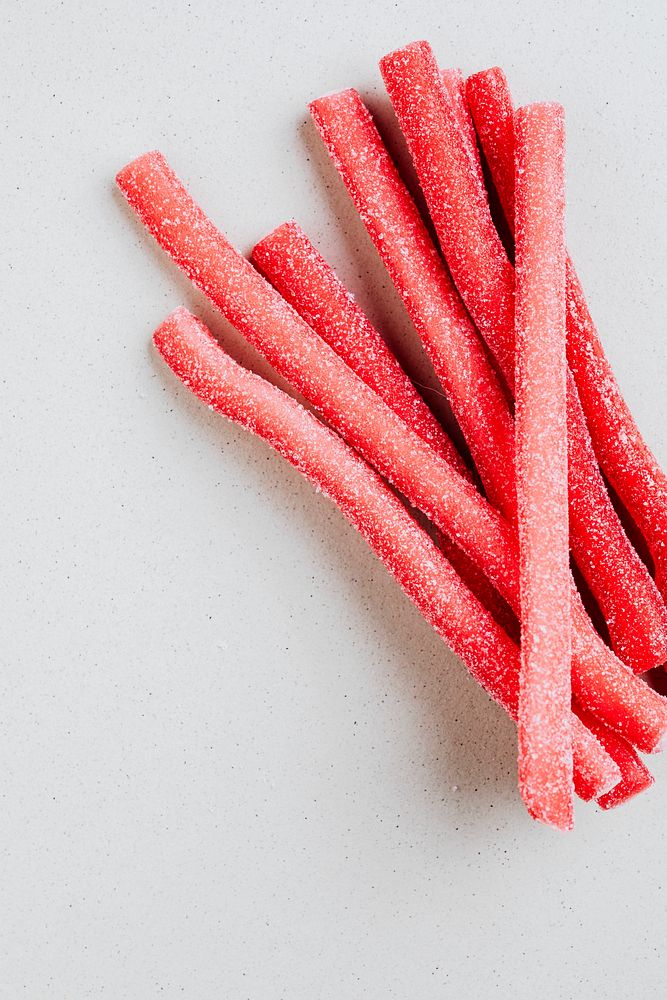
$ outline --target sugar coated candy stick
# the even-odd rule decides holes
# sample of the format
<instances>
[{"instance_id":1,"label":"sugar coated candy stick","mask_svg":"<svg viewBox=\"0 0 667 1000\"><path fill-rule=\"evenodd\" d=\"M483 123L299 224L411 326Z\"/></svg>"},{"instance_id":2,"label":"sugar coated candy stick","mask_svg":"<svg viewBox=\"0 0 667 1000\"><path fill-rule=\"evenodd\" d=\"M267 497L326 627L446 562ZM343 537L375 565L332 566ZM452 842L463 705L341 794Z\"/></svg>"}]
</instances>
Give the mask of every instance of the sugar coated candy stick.
<instances>
[{"instance_id":1,"label":"sugar coated candy stick","mask_svg":"<svg viewBox=\"0 0 667 1000\"><path fill-rule=\"evenodd\" d=\"M250 258L270 282L307 322L336 352L415 432L438 451L460 474L470 478L470 473L458 450L415 388L380 334L302 229L293 221L280 226L255 245Z\"/></svg>"},{"instance_id":2,"label":"sugar coated candy stick","mask_svg":"<svg viewBox=\"0 0 667 1000\"><path fill-rule=\"evenodd\" d=\"M465 438L489 498L510 520L516 515L513 419L501 384L420 215L387 150L365 105L353 89L315 100L310 106L311 114L346 187L426 349Z\"/></svg>"},{"instance_id":3,"label":"sugar coated candy stick","mask_svg":"<svg viewBox=\"0 0 667 1000\"><path fill-rule=\"evenodd\" d=\"M599 805L604 809L610 809L620 805L654 785L653 776L631 745L616 733L605 726L594 716L575 705L574 712L599 741L618 766L621 773L621 780L608 792L598 798Z\"/></svg>"},{"instance_id":4,"label":"sugar coated candy stick","mask_svg":"<svg viewBox=\"0 0 667 1000\"><path fill-rule=\"evenodd\" d=\"M382 58L381 67L387 89L412 156L439 239L454 279L468 309L485 338L510 386L514 383L514 271L494 226L485 194L480 189L449 103L444 99L439 70L428 43L419 41ZM572 378L568 373L569 425L570 527L573 555L607 622L614 649L639 673L667 659L667 610L650 575L629 542L609 498L588 439L589 435Z\"/></svg>"},{"instance_id":5,"label":"sugar coated candy stick","mask_svg":"<svg viewBox=\"0 0 667 1000\"><path fill-rule=\"evenodd\" d=\"M505 75L499 67L494 67L469 76L466 81L466 95L468 107L507 223L514 230L515 209L514 202L515 168L515 134L513 101Z\"/></svg>"},{"instance_id":6,"label":"sugar coated candy stick","mask_svg":"<svg viewBox=\"0 0 667 1000\"><path fill-rule=\"evenodd\" d=\"M572 261L568 254L567 263L567 306L568 358L597 458L608 479L641 530L650 549L655 568L656 582L663 596L667 599L667 478L643 439L622 394L601 344ZM512 226L514 218L514 107L507 79L499 66L472 75L465 84L468 102L485 156L508 223Z\"/></svg>"},{"instance_id":7,"label":"sugar coated candy stick","mask_svg":"<svg viewBox=\"0 0 667 1000\"><path fill-rule=\"evenodd\" d=\"M516 399L517 485L521 578L521 676L519 706L519 781L524 800L532 815L566 829L572 825L571 685L570 586L567 465L566 334L565 330L564 153L565 137L563 108L553 104L534 104L521 109L517 116L516 248Z\"/></svg>"},{"instance_id":8,"label":"sugar coated candy stick","mask_svg":"<svg viewBox=\"0 0 667 1000\"><path fill-rule=\"evenodd\" d=\"M177 377L203 402L266 441L339 507L348 520L355 526L433 628L462 659L474 677L511 716L516 719L518 696L518 650L508 637L462 582L445 558L378 475L333 432L282 391L234 362L220 347L203 325L183 308L172 314L154 333L154 344ZM620 772L588 729L573 716L572 723L576 784L585 799L605 793L619 780Z\"/></svg>"},{"instance_id":9,"label":"sugar coated candy stick","mask_svg":"<svg viewBox=\"0 0 667 1000\"><path fill-rule=\"evenodd\" d=\"M465 78L459 68L444 68L440 71L443 86L453 112L474 171L480 184L484 188L484 180L482 167L475 128L467 103Z\"/></svg>"},{"instance_id":10,"label":"sugar coated candy stick","mask_svg":"<svg viewBox=\"0 0 667 1000\"><path fill-rule=\"evenodd\" d=\"M234 249L193 200L160 153L146 153L119 172L117 180L128 201L163 248L247 339L268 359L272 366L303 394L334 427L442 531L451 537L476 563L515 612L519 607L518 544L514 530L480 494L392 411L294 311L271 285ZM667 727L667 702L630 674L599 638L573 591L574 641L573 675L583 704L642 748L651 751L658 746Z\"/></svg>"},{"instance_id":11,"label":"sugar coated candy stick","mask_svg":"<svg viewBox=\"0 0 667 1000\"><path fill-rule=\"evenodd\" d=\"M585 610L576 587L572 584L571 590L572 610L572 682L573 692L581 704L643 752L649 753L662 752L665 743L664 710L667 702L643 681L635 676L618 658L599 636Z\"/></svg>"}]
</instances>

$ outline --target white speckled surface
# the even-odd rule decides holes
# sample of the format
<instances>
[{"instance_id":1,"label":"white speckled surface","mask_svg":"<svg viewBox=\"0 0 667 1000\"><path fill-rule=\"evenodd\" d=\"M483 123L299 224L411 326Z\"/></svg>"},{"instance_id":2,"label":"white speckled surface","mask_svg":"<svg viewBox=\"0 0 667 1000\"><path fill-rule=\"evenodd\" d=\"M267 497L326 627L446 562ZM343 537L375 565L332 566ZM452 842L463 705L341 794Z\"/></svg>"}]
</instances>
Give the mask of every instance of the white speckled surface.
<instances>
[{"instance_id":1,"label":"white speckled surface","mask_svg":"<svg viewBox=\"0 0 667 1000\"><path fill-rule=\"evenodd\" d=\"M310 14L301 4L177 3L136 13L135 4L31 3L2 7L5 58L0 73L4 190L1 259L6 324L1 424L5 471L2 507L3 710L0 719L0 967L0 998L195 997L199 1000L415 997L663 998L666 972L667 760L654 761L658 785L642 799L609 815L579 806L570 837L530 825L515 789L515 733L423 622L340 516L262 445L222 423L176 387L148 350L149 334L171 307L184 303L208 318L237 357L251 357L144 237L112 186L114 171L144 149L160 146L204 206L242 249L293 215L338 268L422 380L429 375L396 300L305 116L307 100L343 86L358 85L385 123L390 119L375 63L384 52L413 38L428 36L441 60L470 70L501 62L520 101L552 98L565 104L568 124L568 240L605 342L637 418L662 461L667 461L665 305L667 208L664 196L666 14L656 0L633 10L617 3L483 3L337 4Z\"/></svg>"}]
</instances>

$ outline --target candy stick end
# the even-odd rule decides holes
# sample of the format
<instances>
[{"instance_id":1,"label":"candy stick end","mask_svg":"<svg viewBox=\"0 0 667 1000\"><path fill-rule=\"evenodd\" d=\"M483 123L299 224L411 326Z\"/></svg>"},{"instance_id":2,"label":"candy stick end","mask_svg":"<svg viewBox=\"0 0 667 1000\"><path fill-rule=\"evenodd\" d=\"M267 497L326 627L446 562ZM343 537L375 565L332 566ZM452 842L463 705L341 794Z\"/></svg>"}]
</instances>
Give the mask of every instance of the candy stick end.
<instances>
[{"instance_id":1,"label":"candy stick end","mask_svg":"<svg viewBox=\"0 0 667 1000\"><path fill-rule=\"evenodd\" d=\"M597 802L601 809L607 811L617 807L629 801L641 793L648 790L656 782L653 776L646 768L641 775L636 774L631 785L622 781L616 786L608 792L598 797Z\"/></svg>"},{"instance_id":2,"label":"candy stick end","mask_svg":"<svg viewBox=\"0 0 667 1000\"><path fill-rule=\"evenodd\" d=\"M185 307L179 306L163 320L153 333L152 340L159 353L164 356L167 347L175 342L179 337L192 336L193 333L205 336L217 345L217 342L205 325Z\"/></svg>"},{"instance_id":3,"label":"candy stick end","mask_svg":"<svg viewBox=\"0 0 667 1000\"><path fill-rule=\"evenodd\" d=\"M132 184L134 179L138 173L144 173L148 170L158 168L164 168L167 164L166 157L158 150L151 150L140 155L120 169L115 177L116 183L122 192L126 195Z\"/></svg>"},{"instance_id":4,"label":"candy stick end","mask_svg":"<svg viewBox=\"0 0 667 1000\"><path fill-rule=\"evenodd\" d=\"M493 66L475 72L467 77L466 86L473 89L480 83L485 86L489 84L495 85L502 84L504 87L507 83L507 77L503 70L500 66Z\"/></svg>"},{"instance_id":5,"label":"candy stick end","mask_svg":"<svg viewBox=\"0 0 667 1000\"><path fill-rule=\"evenodd\" d=\"M264 251L270 250L274 243L279 240L284 236L294 236L301 239L306 238L306 234L298 223L293 218L276 227L268 233L253 246L250 256L255 262L263 257Z\"/></svg>"},{"instance_id":6,"label":"candy stick end","mask_svg":"<svg viewBox=\"0 0 667 1000\"><path fill-rule=\"evenodd\" d=\"M328 93L323 95L309 102L308 109L311 115L317 123L327 109L334 109L338 107L360 102L361 100L360 96L354 88L348 88L341 90Z\"/></svg>"},{"instance_id":7,"label":"candy stick end","mask_svg":"<svg viewBox=\"0 0 667 1000\"><path fill-rule=\"evenodd\" d=\"M383 56L380 60L379 65L382 72L384 67L390 66L395 61L417 53L421 54L432 55L432 48L430 44L427 40L417 40L395 49Z\"/></svg>"}]
</instances>

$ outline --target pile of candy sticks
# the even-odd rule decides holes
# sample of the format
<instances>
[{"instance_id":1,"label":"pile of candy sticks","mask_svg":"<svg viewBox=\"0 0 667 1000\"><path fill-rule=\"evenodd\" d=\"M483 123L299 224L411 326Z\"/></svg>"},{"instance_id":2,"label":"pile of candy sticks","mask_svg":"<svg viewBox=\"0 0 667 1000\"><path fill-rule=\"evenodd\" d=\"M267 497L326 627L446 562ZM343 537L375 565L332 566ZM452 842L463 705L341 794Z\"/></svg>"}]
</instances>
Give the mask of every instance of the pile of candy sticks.
<instances>
[{"instance_id":1,"label":"pile of candy sticks","mask_svg":"<svg viewBox=\"0 0 667 1000\"><path fill-rule=\"evenodd\" d=\"M431 220L424 220L359 95L352 89L313 101L309 109L322 139L435 369L470 452L467 461L411 382L387 344L300 227L289 221L265 237L245 259L197 205L159 151L144 154L120 171L116 180L132 208L175 263L320 416L230 358L198 319L180 308L155 330L154 344L174 373L206 404L265 440L342 510L424 616L485 689L517 723L519 789L530 815L563 830L573 825L573 795L613 808L654 782L639 754L659 751L667 729L667 703L641 675L667 661L667 480L641 437L604 354L565 243L565 128L563 107L546 102L515 109L505 75L495 67L465 79L458 69L440 69L428 43L417 41L382 58L381 73L420 183ZM594 626L571 572L573 563L596 619Z\"/></svg>"}]
</instances>

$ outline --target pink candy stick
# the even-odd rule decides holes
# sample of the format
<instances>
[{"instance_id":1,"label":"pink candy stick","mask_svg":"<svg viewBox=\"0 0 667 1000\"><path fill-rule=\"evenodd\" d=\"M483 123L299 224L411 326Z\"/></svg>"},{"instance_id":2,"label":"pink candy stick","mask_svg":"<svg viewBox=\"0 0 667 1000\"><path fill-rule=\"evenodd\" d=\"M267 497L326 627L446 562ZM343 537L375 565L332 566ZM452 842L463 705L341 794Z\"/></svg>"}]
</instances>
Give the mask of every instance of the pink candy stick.
<instances>
[{"instance_id":1,"label":"pink candy stick","mask_svg":"<svg viewBox=\"0 0 667 1000\"><path fill-rule=\"evenodd\" d=\"M441 79L470 161L479 183L484 190L485 185L476 132L467 103L465 78L459 68L443 68L441 72Z\"/></svg>"},{"instance_id":2,"label":"pink candy stick","mask_svg":"<svg viewBox=\"0 0 667 1000\"><path fill-rule=\"evenodd\" d=\"M413 201L401 179L364 104L353 89L315 100L310 106L312 116L347 189L429 355L469 447L490 501L512 520L516 511L513 420L501 384L492 368L483 345L457 293Z\"/></svg>"},{"instance_id":3,"label":"pink candy stick","mask_svg":"<svg viewBox=\"0 0 667 1000\"><path fill-rule=\"evenodd\" d=\"M219 346L204 326L183 308L172 314L154 333L154 343L173 372L203 402L266 441L337 505L351 524L356 527L424 617L466 665L474 678L516 720L518 693L518 653L516 647L466 587L424 531L420 528L387 486L352 449L285 393L235 363ZM587 729L573 715L572 724L577 787L586 798L605 793L619 780L619 771Z\"/></svg>"},{"instance_id":4,"label":"pink candy stick","mask_svg":"<svg viewBox=\"0 0 667 1000\"><path fill-rule=\"evenodd\" d=\"M667 479L644 441L624 399L601 344L572 261L567 257L567 307L568 357L598 461L612 485L641 530L649 546L656 570L656 582L663 596L667 599ZM468 79L466 90L478 134L508 223L514 225L514 109L509 85L502 70L496 67L473 75Z\"/></svg>"},{"instance_id":5,"label":"pink candy stick","mask_svg":"<svg viewBox=\"0 0 667 1000\"><path fill-rule=\"evenodd\" d=\"M439 70L427 43L419 41L387 56L380 62L385 83L410 150L452 275L472 316L494 354L510 387L514 381L514 272L493 224L486 196L481 192L461 139L452 109L444 98ZM667 610L649 574L629 542L610 501L588 439L588 433L572 378L568 373L569 423L570 530L573 554L606 619L615 650L639 673L667 659Z\"/></svg>"},{"instance_id":6,"label":"pink candy stick","mask_svg":"<svg viewBox=\"0 0 667 1000\"><path fill-rule=\"evenodd\" d=\"M271 283L318 335L322 337L363 381L378 394L393 411L462 475L471 479L468 468L451 440L415 388L382 337L328 264L295 221L279 226L255 246L251 256L254 263ZM511 636L517 633L516 618L474 562L448 536L440 536L440 547L466 584Z\"/></svg>"},{"instance_id":7,"label":"pink candy stick","mask_svg":"<svg viewBox=\"0 0 667 1000\"><path fill-rule=\"evenodd\" d=\"M564 110L555 104L536 104L521 109L517 115L516 248L516 402L517 486L521 581L521 676L519 706L519 783L526 807L534 817L567 830L573 824L573 796L571 738L571 689L570 594L567 454L564 205Z\"/></svg>"},{"instance_id":8,"label":"pink candy stick","mask_svg":"<svg viewBox=\"0 0 667 1000\"><path fill-rule=\"evenodd\" d=\"M122 170L116 179L126 198L161 245L228 318L289 382L307 397L327 420L417 507L470 556L515 611L519 603L518 547L515 532L476 490L415 433L330 349L250 264L227 241L188 194L160 153L146 153ZM667 728L667 708L664 700L624 668L595 632L574 592L573 597L574 642L573 681L579 685L581 702L643 749L655 750Z\"/></svg>"},{"instance_id":9,"label":"pink candy stick","mask_svg":"<svg viewBox=\"0 0 667 1000\"><path fill-rule=\"evenodd\" d=\"M289 222L274 230L253 248L251 259L271 283L302 317L334 350L365 383L371 388L425 441L441 454L462 475L470 479L470 473L458 450L415 388L380 334L300 227L294 222Z\"/></svg>"},{"instance_id":10,"label":"pink candy stick","mask_svg":"<svg viewBox=\"0 0 667 1000\"><path fill-rule=\"evenodd\" d=\"M595 736L618 766L621 774L621 780L608 792L598 798L599 805L604 809L610 809L622 804L653 785L654 779L651 773L633 748L619 735L602 724L593 716L575 705L573 711Z\"/></svg>"}]
</instances>

